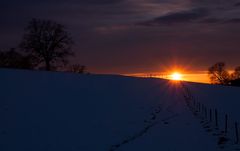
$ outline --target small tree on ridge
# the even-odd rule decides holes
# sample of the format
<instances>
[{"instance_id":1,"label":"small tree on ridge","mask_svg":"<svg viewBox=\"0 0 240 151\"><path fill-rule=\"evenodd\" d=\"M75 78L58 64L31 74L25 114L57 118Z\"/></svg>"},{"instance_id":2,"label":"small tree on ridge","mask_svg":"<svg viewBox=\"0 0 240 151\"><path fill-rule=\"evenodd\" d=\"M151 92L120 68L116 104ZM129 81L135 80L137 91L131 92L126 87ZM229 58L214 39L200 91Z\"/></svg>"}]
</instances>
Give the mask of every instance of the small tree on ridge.
<instances>
[{"instance_id":1,"label":"small tree on ridge","mask_svg":"<svg viewBox=\"0 0 240 151\"><path fill-rule=\"evenodd\" d=\"M208 73L210 78L211 83L213 84L217 84L228 85L230 80L230 76L228 72L226 71L225 67L225 63L223 62L219 62L215 64L208 69Z\"/></svg>"}]
</instances>

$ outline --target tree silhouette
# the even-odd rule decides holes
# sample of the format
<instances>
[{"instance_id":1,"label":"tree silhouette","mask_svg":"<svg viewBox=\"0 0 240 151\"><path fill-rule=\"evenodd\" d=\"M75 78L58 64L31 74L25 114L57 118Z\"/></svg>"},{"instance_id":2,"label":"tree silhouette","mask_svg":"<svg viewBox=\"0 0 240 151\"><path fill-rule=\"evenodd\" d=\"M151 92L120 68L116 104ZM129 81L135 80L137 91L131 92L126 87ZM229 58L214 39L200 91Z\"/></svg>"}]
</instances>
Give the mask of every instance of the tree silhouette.
<instances>
[{"instance_id":1,"label":"tree silhouette","mask_svg":"<svg viewBox=\"0 0 240 151\"><path fill-rule=\"evenodd\" d=\"M240 66L239 66L237 67L236 67L234 71L231 75L231 79L230 84L233 86L240 86Z\"/></svg>"},{"instance_id":2,"label":"tree silhouette","mask_svg":"<svg viewBox=\"0 0 240 151\"><path fill-rule=\"evenodd\" d=\"M232 80L240 79L240 66L239 66L237 67L236 67L234 71L231 75Z\"/></svg>"},{"instance_id":3,"label":"tree silhouette","mask_svg":"<svg viewBox=\"0 0 240 151\"><path fill-rule=\"evenodd\" d=\"M30 56L26 56L20 53L13 48L9 49L11 50L5 51L0 51L0 67L6 68L10 68L27 69L33 69L34 65L34 64L31 63L33 62L32 59L34 59Z\"/></svg>"},{"instance_id":4,"label":"tree silhouette","mask_svg":"<svg viewBox=\"0 0 240 151\"><path fill-rule=\"evenodd\" d=\"M77 64L73 64L75 65L71 65L70 68L70 72L78 73L82 74L86 72L86 66Z\"/></svg>"},{"instance_id":5,"label":"tree silhouette","mask_svg":"<svg viewBox=\"0 0 240 151\"><path fill-rule=\"evenodd\" d=\"M219 62L215 64L208 69L208 73L212 84L217 84L228 85L230 80L230 76L228 72L225 69L225 63L223 62Z\"/></svg>"},{"instance_id":6,"label":"tree silhouette","mask_svg":"<svg viewBox=\"0 0 240 151\"><path fill-rule=\"evenodd\" d=\"M67 32L65 30L64 26L55 22L48 20L32 19L26 29L26 32L20 45L20 47L23 51L29 55L31 55L36 58L35 60L38 65L45 63L45 69L47 70L51 70L56 63L62 63L66 64L67 62L67 57L73 54L71 50L71 45L72 47L73 42L71 38Z\"/></svg>"}]
</instances>

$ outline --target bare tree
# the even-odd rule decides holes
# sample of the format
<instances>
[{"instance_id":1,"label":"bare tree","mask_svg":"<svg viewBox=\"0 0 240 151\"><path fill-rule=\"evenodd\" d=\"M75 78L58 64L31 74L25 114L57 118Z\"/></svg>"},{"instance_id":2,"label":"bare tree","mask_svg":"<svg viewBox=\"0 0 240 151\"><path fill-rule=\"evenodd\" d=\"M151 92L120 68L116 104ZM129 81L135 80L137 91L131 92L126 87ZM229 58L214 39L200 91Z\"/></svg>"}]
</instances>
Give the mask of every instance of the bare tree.
<instances>
[{"instance_id":1,"label":"bare tree","mask_svg":"<svg viewBox=\"0 0 240 151\"><path fill-rule=\"evenodd\" d=\"M86 66L77 64L73 65L71 65L70 68L70 72L79 73L81 74L86 73Z\"/></svg>"},{"instance_id":2,"label":"bare tree","mask_svg":"<svg viewBox=\"0 0 240 151\"><path fill-rule=\"evenodd\" d=\"M225 67L225 63L221 62L217 63L212 66L208 69L208 73L211 81L211 83L216 84L228 85L230 80L230 76L228 72L226 71Z\"/></svg>"},{"instance_id":3,"label":"bare tree","mask_svg":"<svg viewBox=\"0 0 240 151\"><path fill-rule=\"evenodd\" d=\"M45 68L46 70L50 70L52 69L54 64L59 63L67 63L67 57L73 54L71 50L71 45L72 47L73 42L71 38L67 32L65 30L64 26L55 22L48 20L32 19L26 29L26 32L20 45L20 48L26 53L35 57L38 65L44 63L45 63Z\"/></svg>"}]
</instances>

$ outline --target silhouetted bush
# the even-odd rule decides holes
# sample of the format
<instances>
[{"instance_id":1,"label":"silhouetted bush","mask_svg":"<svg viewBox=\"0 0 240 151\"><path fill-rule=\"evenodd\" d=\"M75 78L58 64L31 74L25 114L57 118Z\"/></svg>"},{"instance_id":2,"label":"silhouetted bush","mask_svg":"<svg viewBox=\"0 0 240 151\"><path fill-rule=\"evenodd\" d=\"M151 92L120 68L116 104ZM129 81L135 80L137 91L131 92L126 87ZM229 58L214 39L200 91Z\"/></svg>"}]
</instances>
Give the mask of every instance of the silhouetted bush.
<instances>
[{"instance_id":1,"label":"silhouetted bush","mask_svg":"<svg viewBox=\"0 0 240 151\"><path fill-rule=\"evenodd\" d=\"M225 67L225 63L223 62L219 62L215 64L208 69L208 73L210 78L211 83L213 84L217 84L228 85L230 80L230 76L228 72L226 71Z\"/></svg>"},{"instance_id":2,"label":"silhouetted bush","mask_svg":"<svg viewBox=\"0 0 240 151\"><path fill-rule=\"evenodd\" d=\"M86 66L77 64L73 64L75 65L71 65L69 68L70 73L71 72L83 74L84 73L86 73Z\"/></svg>"},{"instance_id":3,"label":"silhouetted bush","mask_svg":"<svg viewBox=\"0 0 240 151\"><path fill-rule=\"evenodd\" d=\"M230 81L231 86L240 86L240 77L239 79L235 79Z\"/></svg>"},{"instance_id":4,"label":"silhouetted bush","mask_svg":"<svg viewBox=\"0 0 240 151\"><path fill-rule=\"evenodd\" d=\"M221 62L215 64L209 68L208 72L210 79L211 83L214 84L228 85L235 86L240 86L240 66L236 67L233 73L231 75L225 68L225 63Z\"/></svg>"},{"instance_id":5,"label":"silhouetted bush","mask_svg":"<svg viewBox=\"0 0 240 151\"><path fill-rule=\"evenodd\" d=\"M237 67L236 67L234 71L231 75L231 79L230 84L233 86L240 86L240 66L239 66Z\"/></svg>"},{"instance_id":6,"label":"silhouetted bush","mask_svg":"<svg viewBox=\"0 0 240 151\"><path fill-rule=\"evenodd\" d=\"M32 69L34 68L34 64L32 64L32 59L34 59L30 56L26 56L20 53L14 49L13 48L7 51L0 51L0 67L6 68L10 68L27 69Z\"/></svg>"}]
</instances>

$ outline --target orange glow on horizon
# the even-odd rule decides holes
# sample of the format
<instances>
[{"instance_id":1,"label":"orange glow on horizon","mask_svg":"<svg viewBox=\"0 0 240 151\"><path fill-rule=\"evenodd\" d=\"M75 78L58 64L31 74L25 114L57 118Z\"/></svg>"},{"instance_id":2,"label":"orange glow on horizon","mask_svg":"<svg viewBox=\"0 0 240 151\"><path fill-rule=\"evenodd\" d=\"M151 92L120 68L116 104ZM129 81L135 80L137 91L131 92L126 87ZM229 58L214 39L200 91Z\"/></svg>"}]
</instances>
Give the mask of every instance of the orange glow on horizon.
<instances>
[{"instance_id":1,"label":"orange glow on horizon","mask_svg":"<svg viewBox=\"0 0 240 151\"><path fill-rule=\"evenodd\" d=\"M170 79L173 80L177 81L184 80L182 78L182 74L178 72L175 72L170 75Z\"/></svg>"},{"instance_id":2,"label":"orange glow on horizon","mask_svg":"<svg viewBox=\"0 0 240 151\"><path fill-rule=\"evenodd\" d=\"M182 69L181 72L178 70L174 70L177 71L181 75L181 79L179 80L184 81L186 81L202 83L210 83L209 78L207 72L208 71L202 71L190 73L183 73ZM122 74L124 75L137 77L152 78L156 78L167 79L172 80L176 78L173 78L173 74L176 72L168 72L169 73L163 72L155 72L153 73L140 73L126 74ZM174 71L173 69L172 71ZM175 81L177 81L176 79Z\"/></svg>"}]
</instances>

